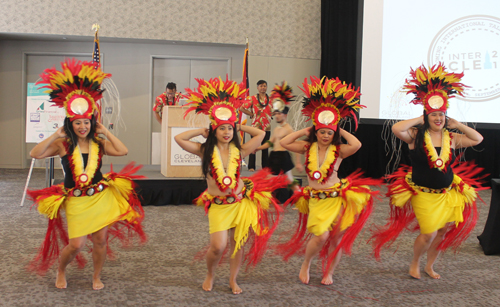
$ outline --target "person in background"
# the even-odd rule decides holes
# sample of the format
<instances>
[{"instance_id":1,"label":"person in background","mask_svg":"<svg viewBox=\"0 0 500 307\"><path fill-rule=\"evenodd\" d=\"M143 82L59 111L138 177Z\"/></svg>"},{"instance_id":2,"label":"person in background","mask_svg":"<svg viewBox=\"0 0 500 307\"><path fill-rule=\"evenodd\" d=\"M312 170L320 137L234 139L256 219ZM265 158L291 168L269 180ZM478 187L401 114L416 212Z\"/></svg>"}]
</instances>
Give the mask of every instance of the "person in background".
<instances>
[{"instance_id":1,"label":"person in background","mask_svg":"<svg viewBox=\"0 0 500 307\"><path fill-rule=\"evenodd\" d=\"M258 93L251 97L251 101L247 105L239 109L244 113L249 116L252 120L251 126L261 130L265 131L265 136L261 145L270 139L271 129L271 108L269 96L267 94L267 83L264 79L257 82L257 87ZM262 150L261 163L262 168L268 167L268 148ZM255 154L250 154L249 157L248 170L252 172L256 170L255 159Z\"/></svg>"},{"instance_id":2,"label":"person in background","mask_svg":"<svg viewBox=\"0 0 500 307\"><path fill-rule=\"evenodd\" d=\"M166 86L166 91L158 96L157 96L155 100L155 104L153 108L154 115L157 121L161 124L162 122L162 115L163 107L168 105L169 106L176 105L181 97L180 93L176 92L176 84L170 81Z\"/></svg>"},{"instance_id":3,"label":"person in background","mask_svg":"<svg viewBox=\"0 0 500 307\"><path fill-rule=\"evenodd\" d=\"M292 170L294 167L290 153L280 145L280 140L289 134L294 132L292 127L287 122L287 113L288 115L290 101L293 100L292 89L285 81L280 85L276 85L272 91L270 99L272 104L273 116L278 124L278 126L274 128L270 139L256 149L253 153L263 149L272 148L269 158L269 162L268 167L271 171L273 175L285 174L288 179L290 187L297 186L292 174ZM293 189L280 189L276 191L276 198L283 203L293 194ZM299 155L295 153L296 161L296 166L299 172L303 172L303 167L300 162Z\"/></svg>"}]
</instances>

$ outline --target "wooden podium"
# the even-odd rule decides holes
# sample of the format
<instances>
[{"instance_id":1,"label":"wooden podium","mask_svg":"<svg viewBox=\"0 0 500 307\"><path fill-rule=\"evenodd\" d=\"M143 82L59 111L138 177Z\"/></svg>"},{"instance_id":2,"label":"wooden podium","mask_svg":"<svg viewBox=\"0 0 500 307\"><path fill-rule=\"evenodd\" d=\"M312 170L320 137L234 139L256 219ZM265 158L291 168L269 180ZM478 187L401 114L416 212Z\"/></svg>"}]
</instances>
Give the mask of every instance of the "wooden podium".
<instances>
[{"instance_id":1,"label":"wooden podium","mask_svg":"<svg viewBox=\"0 0 500 307\"><path fill-rule=\"evenodd\" d=\"M203 128L208 128L210 124L208 116L201 114L196 114L192 111L184 120L184 114L188 107L182 106L165 106L163 109L161 131L161 174L168 178L194 178L198 179L202 178L201 163L196 165L179 165L179 162L172 166L172 146L178 147L174 139L175 135L173 130L179 130L176 128L186 128L190 129ZM192 155L182 149L182 155Z\"/></svg>"}]
</instances>

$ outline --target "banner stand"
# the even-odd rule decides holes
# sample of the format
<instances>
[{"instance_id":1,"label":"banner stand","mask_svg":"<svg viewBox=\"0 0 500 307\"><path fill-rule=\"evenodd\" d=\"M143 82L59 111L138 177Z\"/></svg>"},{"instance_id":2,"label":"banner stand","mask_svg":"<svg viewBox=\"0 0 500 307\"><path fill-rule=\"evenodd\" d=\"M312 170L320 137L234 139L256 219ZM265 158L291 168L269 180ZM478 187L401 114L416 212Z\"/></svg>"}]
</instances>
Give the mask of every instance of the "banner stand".
<instances>
[{"instance_id":1,"label":"banner stand","mask_svg":"<svg viewBox=\"0 0 500 307\"><path fill-rule=\"evenodd\" d=\"M31 164L29 172L25 186L23 195L22 200L20 205L21 207L25 204L24 203L26 197L26 194L30 180L32 172L36 158L32 158Z\"/></svg>"},{"instance_id":2,"label":"banner stand","mask_svg":"<svg viewBox=\"0 0 500 307\"><path fill-rule=\"evenodd\" d=\"M54 177L54 157L51 157L45 160L46 168L46 187L50 187L53 185Z\"/></svg>"},{"instance_id":3,"label":"banner stand","mask_svg":"<svg viewBox=\"0 0 500 307\"><path fill-rule=\"evenodd\" d=\"M49 187L53 185L54 179L54 157L51 157L45 160L46 164L46 187ZM35 158L32 158L31 164L29 172L25 186L22 199L20 206L22 207L26 198L26 193L28 188L32 173L33 167L34 169Z\"/></svg>"}]
</instances>

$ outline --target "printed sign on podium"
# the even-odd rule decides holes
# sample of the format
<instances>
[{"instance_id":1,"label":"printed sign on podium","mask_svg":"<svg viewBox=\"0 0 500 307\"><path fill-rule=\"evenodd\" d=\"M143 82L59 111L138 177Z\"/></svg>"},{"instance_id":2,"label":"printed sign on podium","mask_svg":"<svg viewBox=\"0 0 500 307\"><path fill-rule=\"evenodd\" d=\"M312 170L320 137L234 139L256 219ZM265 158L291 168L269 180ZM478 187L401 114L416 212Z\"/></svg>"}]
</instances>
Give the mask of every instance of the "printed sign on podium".
<instances>
[{"instance_id":1,"label":"printed sign on podium","mask_svg":"<svg viewBox=\"0 0 500 307\"><path fill-rule=\"evenodd\" d=\"M199 179L202 177L201 166L201 158L184 150L175 142L174 137L178 134L190 130L200 128L208 128L210 124L208 116L201 114L195 114L193 111L184 118L184 114L188 107L182 106L168 106L163 108L161 136L161 173L168 178L194 178ZM199 136L192 139L193 142L205 143L205 138Z\"/></svg>"}]
</instances>

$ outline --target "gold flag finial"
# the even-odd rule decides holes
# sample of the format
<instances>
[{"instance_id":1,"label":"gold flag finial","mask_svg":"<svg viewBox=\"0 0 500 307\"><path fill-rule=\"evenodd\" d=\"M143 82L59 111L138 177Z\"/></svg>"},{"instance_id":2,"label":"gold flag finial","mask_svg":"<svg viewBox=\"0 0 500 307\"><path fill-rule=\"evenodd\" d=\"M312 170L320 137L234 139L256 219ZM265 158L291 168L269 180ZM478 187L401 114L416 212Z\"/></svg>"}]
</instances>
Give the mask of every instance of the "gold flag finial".
<instances>
[{"instance_id":1,"label":"gold flag finial","mask_svg":"<svg viewBox=\"0 0 500 307\"><path fill-rule=\"evenodd\" d=\"M92 25L92 30L95 30L95 32L98 32L100 28L100 27L97 23Z\"/></svg>"}]
</instances>

